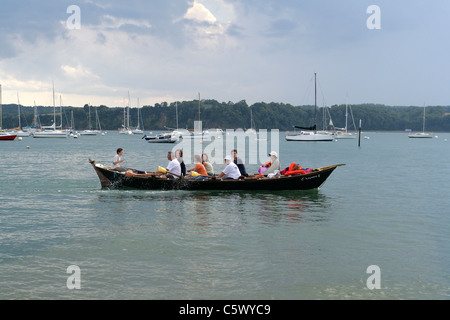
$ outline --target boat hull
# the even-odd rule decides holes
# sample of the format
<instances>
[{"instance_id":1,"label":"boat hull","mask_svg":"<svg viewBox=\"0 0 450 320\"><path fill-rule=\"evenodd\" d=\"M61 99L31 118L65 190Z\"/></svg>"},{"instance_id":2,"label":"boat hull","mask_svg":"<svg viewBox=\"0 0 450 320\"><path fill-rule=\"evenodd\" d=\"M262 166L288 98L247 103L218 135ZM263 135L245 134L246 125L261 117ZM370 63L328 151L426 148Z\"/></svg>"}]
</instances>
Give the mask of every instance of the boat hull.
<instances>
[{"instance_id":1,"label":"boat hull","mask_svg":"<svg viewBox=\"0 0 450 320\"><path fill-rule=\"evenodd\" d=\"M300 134L294 134L286 135L286 137L285 137L287 141L332 141L334 140L334 136L328 134L324 134L306 133L308 134L302 133L298 133Z\"/></svg>"},{"instance_id":2,"label":"boat hull","mask_svg":"<svg viewBox=\"0 0 450 320\"><path fill-rule=\"evenodd\" d=\"M16 140L14 139L18 136L14 134L0 134L0 140L9 141Z\"/></svg>"},{"instance_id":3,"label":"boat hull","mask_svg":"<svg viewBox=\"0 0 450 320\"><path fill-rule=\"evenodd\" d=\"M80 134L80 135L85 136L96 136L98 132L97 131L89 130L83 130L85 131L81 131Z\"/></svg>"},{"instance_id":4,"label":"boat hull","mask_svg":"<svg viewBox=\"0 0 450 320\"><path fill-rule=\"evenodd\" d=\"M143 137L147 142L152 143L174 143L178 141L178 137L177 137L173 135L162 135L164 136L159 136L149 137L145 136Z\"/></svg>"},{"instance_id":5,"label":"boat hull","mask_svg":"<svg viewBox=\"0 0 450 320\"><path fill-rule=\"evenodd\" d=\"M68 133L66 132L36 132L33 134L33 138L66 138L68 137Z\"/></svg>"},{"instance_id":6,"label":"boat hull","mask_svg":"<svg viewBox=\"0 0 450 320\"><path fill-rule=\"evenodd\" d=\"M103 188L128 188L150 190L251 190L307 190L319 188L325 181L338 165L320 168L311 173L303 175L281 176L272 178L262 177L256 178L228 179L218 179L214 177L206 179L184 179L162 178L153 174L141 174L121 173L110 169L100 164L96 164L94 160L89 160L97 174Z\"/></svg>"},{"instance_id":7,"label":"boat hull","mask_svg":"<svg viewBox=\"0 0 450 320\"><path fill-rule=\"evenodd\" d=\"M416 134L411 134L407 136L410 138L433 138L432 134L424 133L414 133Z\"/></svg>"}]
</instances>

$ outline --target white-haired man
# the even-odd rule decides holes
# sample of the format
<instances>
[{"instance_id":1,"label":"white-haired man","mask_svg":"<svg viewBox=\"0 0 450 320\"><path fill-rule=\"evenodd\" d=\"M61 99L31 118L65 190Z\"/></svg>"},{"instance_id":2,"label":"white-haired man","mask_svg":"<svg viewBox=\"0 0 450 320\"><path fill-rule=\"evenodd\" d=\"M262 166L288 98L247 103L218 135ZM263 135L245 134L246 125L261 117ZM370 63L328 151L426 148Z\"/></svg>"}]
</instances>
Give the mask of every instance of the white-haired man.
<instances>
[{"instance_id":1,"label":"white-haired man","mask_svg":"<svg viewBox=\"0 0 450 320\"><path fill-rule=\"evenodd\" d=\"M222 172L218 175L218 178L229 179L238 179L241 175L241 174L237 166L232 160L231 156L227 155L224 159L226 166Z\"/></svg>"}]
</instances>

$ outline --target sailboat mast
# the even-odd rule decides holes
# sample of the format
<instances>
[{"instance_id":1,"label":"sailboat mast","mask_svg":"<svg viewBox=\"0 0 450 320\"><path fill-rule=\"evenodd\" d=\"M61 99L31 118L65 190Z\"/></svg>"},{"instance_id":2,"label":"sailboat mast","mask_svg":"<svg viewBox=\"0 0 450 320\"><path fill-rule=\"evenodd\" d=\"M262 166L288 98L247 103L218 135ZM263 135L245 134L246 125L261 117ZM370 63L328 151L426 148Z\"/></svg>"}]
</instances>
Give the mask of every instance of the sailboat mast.
<instances>
[{"instance_id":1,"label":"sailboat mast","mask_svg":"<svg viewBox=\"0 0 450 320\"><path fill-rule=\"evenodd\" d=\"M17 91L18 110L18 118L19 130L21 130L21 116L20 107L19 94Z\"/></svg>"},{"instance_id":2,"label":"sailboat mast","mask_svg":"<svg viewBox=\"0 0 450 320\"><path fill-rule=\"evenodd\" d=\"M54 129L56 129L56 114L55 99L54 87L54 83L52 80L53 92L53 105L54 113L54 117L53 121Z\"/></svg>"},{"instance_id":3,"label":"sailboat mast","mask_svg":"<svg viewBox=\"0 0 450 320\"><path fill-rule=\"evenodd\" d=\"M98 107L99 106L95 107L96 119L96 129L98 124L98 130L100 131L102 130L101 127L100 121L98 115Z\"/></svg>"},{"instance_id":4,"label":"sailboat mast","mask_svg":"<svg viewBox=\"0 0 450 320\"><path fill-rule=\"evenodd\" d=\"M91 122L91 116L90 107L91 107L89 103L88 108L88 128L90 131L92 127Z\"/></svg>"},{"instance_id":5,"label":"sailboat mast","mask_svg":"<svg viewBox=\"0 0 450 320\"><path fill-rule=\"evenodd\" d=\"M138 117L137 117L138 119L137 124L137 128L140 129L140 119L139 104L139 98L137 98L137 109Z\"/></svg>"},{"instance_id":6,"label":"sailboat mast","mask_svg":"<svg viewBox=\"0 0 450 320\"><path fill-rule=\"evenodd\" d=\"M314 124L315 128L314 130L315 134L317 132L316 127L317 129L316 123L317 125L317 94L316 77L316 73L313 75L315 76L314 80L315 86L315 105L314 120Z\"/></svg>"},{"instance_id":7,"label":"sailboat mast","mask_svg":"<svg viewBox=\"0 0 450 320\"><path fill-rule=\"evenodd\" d=\"M346 112L345 119L346 117L345 126L345 131L347 134L348 122L348 105L346 102Z\"/></svg>"},{"instance_id":8,"label":"sailboat mast","mask_svg":"<svg viewBox=\"0 0 450 320\"><path fill-rule=\"evenodd\" d=\"M178 131L178 114L177 101L176 103L176 125Z\"/></svg>"},{"instance_id":9,"label":"sailboat mast","mask_svg":"<svg viewBox=\"0 0 450 320\"><path fill-rule=\"evenodd\" d=\"M60 116L61 130L63 130L63 119L62 104L62 97L60 94Z\"/></svg>"},{"instance_id":10,"label":"sailboat mast","mask_svg":"<svg viewBox=\"0 0 450 320\"><path fill-rule=\"evenodd\" d=\"M33 122L36 129L38 128L37 119L37 110L36 103L34 100L34 113Z\"/></svg>"},{"instance_id":11,"label":"sailboat mast","mask_svg":"<svg viewBox=\"0 0 450 320\"><path fill-rule=\"evenodd\" d=\"M126 107L125 105L123 112L123 127L125 130L126 126ZM125 99L126 98L123 98L123 104L125 104L126 106Z\"/></svg>"},{"instance_id":12,"label":"sailboat mast","mask_svg":"<svg viewBox=\"0 0 450 320\"><path fill-rule=\"evenodd\" d=\"M199 112L199 123L201 121L200 118L200 93L198 93L199 100L198 104Z\"/></svg>"},{"instance_id":13,"label":"sailboat mast","mask_svg":"<svg viewBox=\"0 0 450 320\"><path fill-rule=\"evenodd\" d=\"M425 133L425 105L424 103L423 118L423 133Z\"/></svg>"}]
</instances>

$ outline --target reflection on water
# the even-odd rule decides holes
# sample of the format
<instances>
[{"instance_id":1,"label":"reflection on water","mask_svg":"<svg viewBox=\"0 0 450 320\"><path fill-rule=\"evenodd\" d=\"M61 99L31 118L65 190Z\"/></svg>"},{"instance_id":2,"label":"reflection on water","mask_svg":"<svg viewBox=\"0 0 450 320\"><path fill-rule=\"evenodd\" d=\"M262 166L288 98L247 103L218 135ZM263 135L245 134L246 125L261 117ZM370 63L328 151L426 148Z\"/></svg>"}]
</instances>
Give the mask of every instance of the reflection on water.
<instances>
[{"instance_id":1,"label":"reflection on water","mask_svg":"<svg viewBox=\"0 0 450 320\"><path fill-rule=\"evenodd\" d=\"M243 222L251 218L262 224L271 225L282 223L290 224L301 223L315 223L329 220L331 200L319 190L303 191L263 191L153 191L131 190L103 190L96 194L97 205L108 207L110 212L122 212L126 214L132 212L157 217L162 214L164 219L171 217L178 220L183 216L187 219L197 218L193 224L196 229L208 228L226 217L228 219L235 218Z\"/></svg>"}]
</instances>

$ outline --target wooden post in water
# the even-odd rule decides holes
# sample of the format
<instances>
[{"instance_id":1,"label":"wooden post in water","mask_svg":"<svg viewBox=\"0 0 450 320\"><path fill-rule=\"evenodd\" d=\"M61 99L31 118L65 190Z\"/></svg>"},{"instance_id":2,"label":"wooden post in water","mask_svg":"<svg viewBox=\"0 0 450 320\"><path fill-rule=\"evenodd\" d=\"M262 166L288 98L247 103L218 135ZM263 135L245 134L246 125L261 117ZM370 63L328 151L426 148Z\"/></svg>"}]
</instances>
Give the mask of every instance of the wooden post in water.
<instances>
[{"instance_id":1,"label":"wooden post in water","mask_svg":"<svg viewBox=\"0 0 450 320\"><path fill-rule=\"evenodd\" d=\"M361 135L361 120L360 118L359 125L359 130L358 143L358 147L360 147Z\"/></svg>"}]
</instances>

